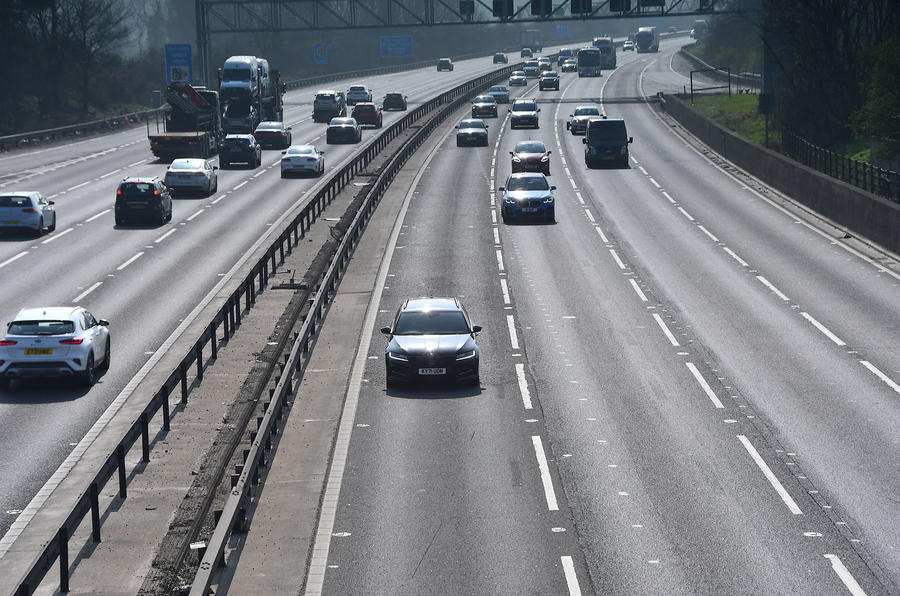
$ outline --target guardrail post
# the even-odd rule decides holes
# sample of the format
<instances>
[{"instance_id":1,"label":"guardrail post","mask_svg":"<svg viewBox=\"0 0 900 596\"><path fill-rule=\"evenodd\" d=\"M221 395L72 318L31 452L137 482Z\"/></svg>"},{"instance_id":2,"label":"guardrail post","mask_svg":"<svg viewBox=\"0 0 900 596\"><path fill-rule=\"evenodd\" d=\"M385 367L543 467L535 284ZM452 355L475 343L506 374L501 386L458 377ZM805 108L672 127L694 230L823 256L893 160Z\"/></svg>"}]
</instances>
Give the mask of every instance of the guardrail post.
<instances>
[{"instance_id":1,"label":"guardrail post","mask_svg":"<svg viewBox=\"0 0 900 596\"><path fill-rule=\"evenodd\" d=\"M92 540L95 544L101 542L99 503L99 490L96 482L92 482L89 486L89 497L91 509L92 533Z\"/></svg>"},{"instance_id":2,"label":"guardrail post","mask_svg":"<svg viewBox=\"0 0 900 596\"><path fill-rule=\"evenodd\" d=\"M209 328L211 348L211 358L216 360L217 356L217 331L215 321L214 319L210 324Z\"/></svg>"},{"instance_id":3,"label":"guardrail post","mask_svg":"<svg viewBox=\"0 0 900 596\"><path fill-rule=\"evenodd\" d=\"M181 403L186 404L188 400L187 370L187 362L182 361L179 366L180 377L181 391Z\"/></svg>"},{"instance_id":4,"label":"guardrail post","mask_svg":"<svg viewBox=\"0 0 900 596\"><path fill-rule=\"evenodd\" d=\"M195 356L197 368L197 376L200 381L204 380L203 379L203 368L202 343L202 339L195 342Z\"/></svg>"},{"instance_id":5,"label":"guardrail post","mask_svg":"<svg viewBox=\"0 0 900 596\"><path fill-rule=\"evenodd\" d=\"M148 415L146 411L145 411L140 414L142 442L142 461L146 463L150 461L149 450L149 432Z\"/></svg>"},{"instance_id":6,"label":"guardrail post","mask_svg":"<svg viewBox=\"0 0 900 596\"><path fill-rule=\"evenodd\" d=\"M234 307L235 321L236 325L241 325L241 317L240 294L239 288L234 295ZM232 333L234 333L234 325L232 328Z\"/></svg>"},{"instance_id":7,"label":"guardrail post","mask_svg":"<svg viewBox=\"0 0 900 596\"><path fill-rule=\"evenodd\" d=\"M68 537L68 532L66 526L60 528L57 537L59 553L60 592L66 593L69 592L69 576Z\"/></svg>"},{"instance_id":8,"label":"guardrail post","mask_svg":"<svg viewBox=\"0 0 900 596\"><path fill-rule=\"evenodd\" d=\"M161 402L163 413L163 428L167 433L170 429L170 417L169 394L169 388L164 384L160 391L162 403Z\"/></svg>"},{"instance_id":9,"label":"guardrail post","mask_svg":"<svg viewBox=\"0 0 900 596\"><path fill-rule=\"evenodd\" d=\"M119 494L120 498L125 499L127 498L127 484L126 479L125 456L125 450L124 445L120 444L116 448L116 453L118 468L119 490Z\"/></svg>"}]
</instances>

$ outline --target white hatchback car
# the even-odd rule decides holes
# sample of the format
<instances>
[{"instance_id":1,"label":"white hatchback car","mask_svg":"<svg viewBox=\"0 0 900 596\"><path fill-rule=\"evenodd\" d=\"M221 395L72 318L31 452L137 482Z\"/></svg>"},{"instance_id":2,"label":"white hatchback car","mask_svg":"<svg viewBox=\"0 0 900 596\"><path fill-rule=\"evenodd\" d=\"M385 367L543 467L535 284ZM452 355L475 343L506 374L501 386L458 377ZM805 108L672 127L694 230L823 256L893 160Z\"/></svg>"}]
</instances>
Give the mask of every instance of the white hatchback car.
<instances>
[{"instance_id":1,"label":"white hatchback car","mask_svg":"<svg viewBox=\"0 0 900 596\"><path fill-rule=\"evenodd\" d=\"M164 182L168 187L177 191L199 190L208 196L214 194L217 190L217 166L212 165L209 161L198 158L180 158L174 160L166 171Z\"/></svg>"},{"instance_id":2,"label":"white hatchback car","mask_svg":"<svg viewBox=\"0 0 900 596\"><path fill-rule=\"evenodd\" d=\"M373 97L372 90L364 85L353 85L348 88L346 95L346 103L349 105L354 105L361 102L373 102Z\"/></svg>"},{"instance_id":3,"label":"white hatchback car","mask_svg":"<svg viewBox=\"0 0 900 596\"><path fill-rule=\"evenodd\" d=\"M324 151L317 150L315 146L307 144L308 145L294 145L282 152L283 156L281 159L281 177L283 178L295 173L311 173L315 175L320 175L324 173L325 164Z\"/></svg>"},{"instance_id":4,"label":"white hatchback car","mask_svg":"<svg viewBox=\"0 0 900 596\"><path fill-rule=\"evenodd\" d=\"M0 341L0 387L7 387L13 379L56 377L76 377L86 388L94 385L96 370L108 370L111 354L108 321L97 319L83 307L70 307L23 308L9 324L5 335Z\"/></svg>"},{"instance_id":5,"label":"white hatchback car","mask_svg":"<svg viewBox=\"0 0 900 596\"><path fill-rule=\"evenodd\" d=\"M45 227L50 233L56 229L57 219L53 201L48 201L37 191L14 191L0 193L0 229L20 229L29 230L37 236L41 236Z\"/></svg>"}]
</instances>

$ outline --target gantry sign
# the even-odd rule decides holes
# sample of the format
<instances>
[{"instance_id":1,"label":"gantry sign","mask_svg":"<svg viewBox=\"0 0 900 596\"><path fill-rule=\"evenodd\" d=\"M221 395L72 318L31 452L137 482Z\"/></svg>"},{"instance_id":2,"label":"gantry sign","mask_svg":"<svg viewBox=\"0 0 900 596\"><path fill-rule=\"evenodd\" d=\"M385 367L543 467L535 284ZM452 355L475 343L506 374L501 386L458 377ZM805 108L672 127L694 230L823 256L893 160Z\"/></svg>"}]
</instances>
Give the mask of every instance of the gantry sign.
<instances>
[{"instance_id":1,"label":"gantry sign","mask_svg":"<svg viewBox=\"0 0 900 596\"><path fill-rule=\"evenodd\" d=\"M748 0L195 0L197 20L197 36L201 77L205 80L209 72L209 45L211 36L218 33L269 32L338 29L430 26L499 23L516 23L565 20L625 18L631 17L703 15L715 12L732 12Z\"/></svg>"}]
</instances>

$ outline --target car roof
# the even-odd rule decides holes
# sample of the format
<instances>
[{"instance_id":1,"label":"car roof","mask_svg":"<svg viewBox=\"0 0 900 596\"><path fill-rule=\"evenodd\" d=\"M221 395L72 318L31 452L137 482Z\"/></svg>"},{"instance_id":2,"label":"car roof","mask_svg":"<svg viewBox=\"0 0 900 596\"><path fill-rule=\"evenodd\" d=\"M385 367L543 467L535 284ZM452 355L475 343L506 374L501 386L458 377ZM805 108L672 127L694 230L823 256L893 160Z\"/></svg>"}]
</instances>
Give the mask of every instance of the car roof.
<instances>
[{"instance_id":1,"label":"car roof","mask_svg":"<svg viewBox=\"0 0 900 596\"><path fill-rule=\"evenodd\" d=\"M496 101L495 100L492 95L488 94L477 95L476 97L473 101L485 100L494 101Z\"/></svg>"},{"instance_id":2,"label":"car roof","mask_svg":"<svg viewBox=\"0 0 900 596\"><path fill-rule=\"evenodd\" d=\"M460 127L467 125L471 126L472 124L476 123L480 123L481 125L485 125L484 121L481 119L475 118L471 118L469 119L465 119L460 122Z\"/></svg>"},{"instance_id":3,"label":"car roof","mask_svg":"<svg viewBox=\"0 0 900 596\"><path fill-rule=\"evenodd\" d=\"M263 121L258 124L257 127L258 128L268 127L279 128L284 126L284 123L279 121Z\"/></svg>"},{"instance_id":4,"label":"car roof","mask_svg":"<svg viewBox=\"0 0 900 596\"><path fill-rule=\"evenodd\" d=\"M40 192L28 190L28 191L22 190L24 191L8 191L0 192L0 196L28 196L33 198L37 195L40 195Z\"/></svg>"},{"instance_id":5,"label":"car roof","mask_svg":"<svg viewBox=\"0 0 900 596\"><path fill-rule=\"evenodd\" d=\"M375 107L375 103L373 102L357 102L354 107L354 109L356 109L360 107Z\"/></svg>"},{"instance_id":6,"label":"car roof","mask_svg":"<svg viewBox=\"0 0 900 596\"><path fill-rule=\"evenodd\" d=\"M537 144L542 146L546 148L546 146L542 141L538 140L523 140L525 141L520 141L516 143L516 147L518 147L522 145L531 144Z\"/></svg>"},{"instance_id":7,"label":"car roof","mask_svg":"<svg viewBox=\"0 0 900 596\"><path fill-rule=\"evenodd\" d=\"M402 93L398 92L390 92L386 93L386 96L402 96Z\"/></svg>"},{"instance_id":8,"label":"car roof","mask_svg":"<svg viewBox=\"0 0 900 596\"><path fill-rule=\"evenodd\" d=\"M83 309L78 306L73 307L69 306L57 306L55 307L34 307L24 308L19 311L13 321L25 320L29 321L52 320L67 320L73 317L76 312Z\"/></svg>"},{"instance_id":9,"label":"car roof","mask_svg":"<svg viewBox=\"0 0 900 596\"><path fill-rule=\"evenodd\" d=\"M330 122L330 124L352 124L356 122L354 118L350 117L334 117Z\"/></svg>"},{"instance_id":10,"label":"car roof","mask_svg":"<svg viewBox=\"0 0 900 596\"><path fill-rule=\"evenodd\" d=\"M226 139L241 139L246 140L248 139L253 135L249 134L241 134L233 133L235 134L230 134L226 135Z\"/></svg>"},{"instance_id":11,"label":"car roof","mask_svg":"<svg viewBox=\"0 0 900 596\"><path fill-rule=\"evenodd\" d=\"M593 119L589 121L589 123L598 122L621 122L625 123L623 118L613 118L603 117L599 117Z\"/></svg>"},{"instance_id":12,"label":"car roof","mask_svg":"<svg viewBox=\"0 0 900 596\"><path fill-rule=\"evenodd\" d=\"M287 150L287 151L294 150L301 150L299 149L308 150L316 150L315 146L311 144L298 144L296 145L291 145Z\"/></svg>"},{"instance_id":13,"label":"car roof","mask_svg":"<svg viewBox=\"0 0 900 596\"><path fill-rule=\"evenodd\" d=\"M123 179L121 183L154 183L158 181L158 177L154 176L137 176L133 177L127 177Z\"/></svg>"},{"instance_id":14,"label":"car roof","mask_svg":"<svg viewBox=\"0 0 900 596\"><path fill-rule=\"evenodd\" d=\"M520 103L536 103L536 100L533 98L516 98L513 103L513 105Z\"/></svg>"},{"instance_id":15,"label":"car roof","mask_svg":"<svg viewBox=\"0 0 900 596\"><path fill-rule=\"evenodd\" d=\"M177 163L187 163L192 165L196 167L202 167L206 160L199 158L175 158L170 165L170 167Z\"/></svg>"},{"instance_id":16,"label":"car roof","mask_svg":"<svg viewBox=\"0 0 900 596\"><path fill-rule=\"evenodd\" d=\"M515 179L528 178L537 178L546 179L546 177L543 173L537 172L518 172L514 173L511 173L509 177L510 179L517 178Z\"/></svg>"},{"instance_id":17,"label":"car roof","mask_svg":"<svg viewBox=\"0 0 900 596\"><path fill-rule=\"evenodd\" d=\"M422 297L424 298L407 299L401 308L401 312L417 312L437 310L448 311L461 311L462 307L456 298L436 297L438 298Z\"/></svg>"},{"instance_id":18,"label":"car roof","mask_svg":"<svg viewBox=\"0 0 900 596\"><path fill-rule=\"evenodd\" d=\"M558 76L558 73L555 71L550 70L552 71L544 71L546 72L542 73L542 76Z\"/></svg>"}]
</instances>

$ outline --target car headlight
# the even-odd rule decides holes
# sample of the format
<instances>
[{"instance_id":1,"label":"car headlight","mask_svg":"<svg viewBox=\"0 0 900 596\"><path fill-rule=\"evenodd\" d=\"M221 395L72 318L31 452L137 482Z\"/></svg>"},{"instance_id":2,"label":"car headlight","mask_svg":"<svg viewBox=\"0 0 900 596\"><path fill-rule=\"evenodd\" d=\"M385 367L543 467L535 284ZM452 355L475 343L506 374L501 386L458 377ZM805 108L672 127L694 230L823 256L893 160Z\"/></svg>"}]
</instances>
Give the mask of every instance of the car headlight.
<instances>
[{"instance_id":1,"label":"car headlight","mask_svg":"<svg viewBox=\"0 0 900 596\"><path fill-rule=\"evenodd\" d=\"M548 196L543 199L543 202L546 204L552 203L554 202L554 198L552 196Z\"/></svg>"},{"instance_id":2,"label":"car headlight","mask_svg":"<svg viewBox=\"0 0 900 596\"><path fill-rule=\"evenodd\" d=\"M546 155L541 158L542 163L543 162L547 162L549 160L549 156Z\"/></svg>"},{"instance_id":3,"label":"car headlight","mask_svg":"<svg viewBox=\"0 0 900 596\"><path fill-rule=\"evenodd\" d=\"M509 198L508 197L504 199L504 203L507 204L516 204L517 202L515 199Z\"/></svg>"},{"instance_id":4,"label":"car headlight","mask_svg":"<svg viewBox=\"0 0 900 596\"><path fill-rule=\"evenodd\" d=\"M394 360L408 362L408 356L400 352L388 352L387 356L389 359Z\"/></svg>"},{"instance_id":5,"label":"car headlight","mask_svg":"<svg viewBox=\"0 0 900 596\"><path fill-rule=\"evenodd\" d=\"M517 156L513 156L512 159L512 161L517 162L521 162L521 158Z\"/></svg>"},{"instance_id":6,"label":"car headlight","mask_svg":"<svg viewBox=\"0 0 900 596\"><path fill-rule=\"evenodd\" d=\"M456 361L461 361L471 359L475 357L475 350L471 350L467 351L458 353L456 357Z\"/></svg>"}]
</instances>

